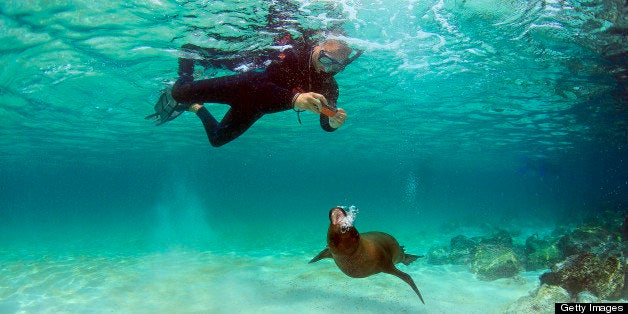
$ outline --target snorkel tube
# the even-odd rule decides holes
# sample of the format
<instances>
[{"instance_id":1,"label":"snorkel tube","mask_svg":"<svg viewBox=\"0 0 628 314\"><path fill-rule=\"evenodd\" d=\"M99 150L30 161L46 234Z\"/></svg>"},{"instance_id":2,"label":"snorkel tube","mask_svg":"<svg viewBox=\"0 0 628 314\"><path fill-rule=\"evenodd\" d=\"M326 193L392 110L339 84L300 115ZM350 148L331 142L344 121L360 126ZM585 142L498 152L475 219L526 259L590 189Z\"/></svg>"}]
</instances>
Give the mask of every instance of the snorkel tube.
<instances>
[{"instance_id":1,"label":"snorkel tube","mask_svg":"<svg viewBox=\"0 0 628 314\"><path fill-rule=\"evenodd\" d=\"M345 64L345 67L349 65L350 64L364 53L364 50L357 50L355 54L351 57L349 58Z\"/></svg>"}]
</instances>

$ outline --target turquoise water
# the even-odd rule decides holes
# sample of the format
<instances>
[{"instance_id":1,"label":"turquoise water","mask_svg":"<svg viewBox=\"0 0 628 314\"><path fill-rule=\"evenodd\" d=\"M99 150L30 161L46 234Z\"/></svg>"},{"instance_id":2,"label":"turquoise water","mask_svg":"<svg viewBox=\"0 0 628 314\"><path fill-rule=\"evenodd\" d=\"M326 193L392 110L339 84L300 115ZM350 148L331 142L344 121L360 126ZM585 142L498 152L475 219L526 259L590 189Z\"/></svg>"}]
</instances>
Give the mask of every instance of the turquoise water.
<instances>
[{"instance_id":1,"label":"turquoise water","mask_svg":"<svg viewBox=\"0 0 628 314\"><path fill-rule=\"evenodd\" d=\"M358 297L351 282L329 263L308 266L306 262L324 247L328 210L335 205L356 205L361 210L355 225L362 231L377 230L392 233L411 253L424 254L432 244L447 243L451 235L500 227L522 235L577 224L595 211L624 211L628 200L626 78L626 4L622 1L507 1L503 0L351 1L150 1L3 1L0 5L0 118L0 312L168 311L197 312L263 311L278 312L295 309L327 312L349 303L362 312L451 310L456 302L472 302L481 312L494 299L500 304L487 307L496 312L534 287L539 277L525 275L525 283L502 297L500 287L477 281L464 270L443 269L420 262L408 268L431 307L417 307L409 288L380 276L363 286ZM339 106L348 112L347 124L332 134L320 130L317 116L302 113L302 126L292 110L265 116L239 139L220 148L210 147L199 119L189 112L158 128L145 119L164 86L175 80L180 46L189 43L240 53L268 48L278 33L294 30L295 24L314 29L343 28L345 41L367 52L336 77L340 86ZM473 286L487 293L461 291L455 299L445 297L450 287ZM229 73L223 69L208 69L197 74L205 78ZM212 113L225 113L225 105L206 104ZM390 290L390 294L372 292L369 283ZM439 279L447 273L458 274L449 281ZM278 18L283 29L267 25ZM275 286L276 295L264 290Z\"/></svg>"}]
</instances>

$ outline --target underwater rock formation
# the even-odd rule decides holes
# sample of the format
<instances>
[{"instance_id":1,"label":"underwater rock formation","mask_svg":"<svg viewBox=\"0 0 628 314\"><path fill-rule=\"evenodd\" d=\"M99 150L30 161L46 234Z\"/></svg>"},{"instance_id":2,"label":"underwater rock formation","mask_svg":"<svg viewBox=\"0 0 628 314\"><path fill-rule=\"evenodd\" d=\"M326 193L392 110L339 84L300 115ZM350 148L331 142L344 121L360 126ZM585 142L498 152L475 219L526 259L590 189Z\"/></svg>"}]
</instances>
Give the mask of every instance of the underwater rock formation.
<instances>
[{"instance_id":1,"label":"underwater rock formation","mask_svg":"<svg viewBox=\"0 0 628 314\"><path fill-rule=\"evenodd\" d=\"M498 231L492 234L491 236L487 237L483 237L480 242L483 244L499 246L508 247L513 247L513 242L512 237L509 232L508 232L504 230L498 230Z\"/></svg>"},{"instance_id":2,"label":"underwater rock formation","mask_svg":"<svg viewBox=\"0 0 628 314\"><path fill-rule=\"evenodd\" d=\"M493 280L501 278L507 278L515 276L519 272L520 264L519 259L512 248L507 246L481 243L475 250L471 258L470 265L471 270L482 280Z\"/></svg>"},{"instance_id":3,"label":"underwater rock formation","mask_svg":"<svg viewBox=\"0 0 628 314\"><path fill-rule=\"evenodd\" d=\"M525 250L525 266L526 270L535 270L548 268L563 259L563 254L559 247L559 239L561 238L550 236L541 238L538 234L534 234L526 239Z\"/></svg>"},{"instance_id":4,"label":"underwater rock formation","mask_svg":"<svg viewBox=\"0 0 628 314\"><path fill-rule=\"evenodd\" d=\"M427 262L431 264L440 265L445 264L468 265L469 269L478 276L481 280L493 280L501 278L507 278L515 276L519 271L521 267L521 259L516 252L512 238L508 232L504 231L499 231L488 237L470 238L463 235L459 235L451 239L449 246L438 246L430 248L427 255Z\"/></svg>"},{"instance_id":5,"label":"underwater rock formation","mask_svg":"<svg viewBox=\"0 0 628 314\"><path fill-rule=\"evenodd\" d=\"M452 264L463 265L469 263L471 254L474 252L477 246L477 242L463 235L459 235L451 239L450 244L450 261Z\"/></svg>"},{"instance_id":6,"label":"underwater rock formation","mask_svg":"<svg viewBox=\"0 0 628 314\"><path fill-rule=\"evenodd\" d=\"M569 293L564 289L562 287L550 285L541 285L540 287L532 291L529 296L522 297L507 307L504 313L554 313L554 303L563 302L569 302L570 298Z\"/></svg>"},{"instance_id":7,"label":"underwater rock formation","mask_svg":"<svg viewBox=\"0 0 628 314\"><path fill-rule=\"evenodd\" d=\"M512 237L507 231L501 230L488 237L482 238L479 243L472 252L469 262L469 266L472 272L478 275L478 278L485 280L493 280L501 278L507 278L515 276L519 271L521 267L521 258L517 251L524 252L518 246L514 245Z\"/></svg>"},{"instance_id":8,"label":"underwater rock formation","mask_svg":"<svg viewBox=\"0 0 628 314\"><path fill-rule=\"evenodd\" d=\"M599 298L612 300L620 298L624 285L624 263L621 258L614 256L602 256L587 252L570 256L565 260L555 265L551 268L551 272L544 273L540 278L542 284L558 285L564 288L573 295L577 294L584 291L589 291Z\"/></svg>"},{"instance_id":9,"label":"underwater rock formation","mask_svg":"<svg viewBox=\"0 0 628 314\"><path fill-rule=\"evenodd\" d=\"M514 243L513 238L507 231L499 230L491 235L471 238L461 235L451 238L449 246L431 247L426 260L431 264L452 264L465 265L482 280L491 280L512 277L518 274L523 265L526 270L551 269L540 277L541 286L525 297L510 305L506 311L511 313L528 312L553 312L555 302L597 302L622 298L628 298L628 266L625 258L628 251L628 217L623 213L603 213L588 220L588 224L571 229L567 226L559 226L549 235L542 236L535 234L527 238L524 246Z\"/></svg>"},{"instance_id":10,"label":"underwater rock formation","mask_svg":"<svg viewBox=\"0 0 628 314\"><path fill-rule=\"evenodd\" d=\"M574 301L580 303L597 303L601 301L602 300L590 292L588 291L584 291L577 294Z\"/></svg>"},{"instance_id":11,"label":"underwater rock formation","mask_svg":"<svg viewBox=\"0 0 628 314\"><path fill-rule=\"evenodd\" d=\"M434 246L436 247L431 247L426 255L426 259L427 263L434 265L442 265L451 263L450 256L450 251L449 247L443 246Z\"/></svg>"},{"instance_id":12,"label":"underwater rock formation","mask_svg":"<svg viewBox=\"0 0 628 314\"><path fill-rule=\"evenodd\" d=\"M621 234L616 231L620 229L616 226L620 222L614 218L612 224L581 225L571 232L561 237L557 245L565 259L551 267L551 271L541 275L540 280L544 283L561 286L571 293L574 299L590 300L594 298L614 300L626 296L625 284L626 278L626 271L624 251L625 245L622 241Z\"/></svg>"},{"instance_id":13,"label":"underwater rock formation","mask_svg":"<svg viewBox=\"0 0 628 314\"><path fill-rule=\"evenodd\" d=\"M463 235L458 235L451 239L449 246L438 246L430 248L427 254L427 262L436 265L451 264L460 265L464 265L469 263L471 255L477 246L477 242Z\"/></svg>"},{"instance_id":14,"label":"underwater rock formation","mask_svg":"<svg viewBox=\"0 0 628 314\"><path fill-rule=\"evenodd\" d=\"M588 213L584 220L584 225L593 226L598 226L606 230L622 232L622 225L627 217L623 211L618 211L614 209L602 208L598 209Z\"/></svg>"},{"instance_id":15,"label":"underwater rock formation","mask_svg":"<svg viewBox=\"0 0 628 314\"><path fill-rule=\"evenodd\" d=\"M558 228L550 235L542 237L536 234L527 238L524 246L515 244L508 231L500 230L490 236L471 238L461 235L451 238L449 246L431 247L427 255L427 262L436 265L448 264L465 265L482 280L492 280L513 277L525 266L525 270L552 269L541 276L541 283L562 287L572 294L572 301L581 298L589 300L596 298L605 299L615 299L628 296L628 283L628 276L624 275L628 269L625 265L624 251L628 241L622 242L620 228L609 229L598 225L583 225L570 232L567 228ZM592 295L584 292L590 291Z\"/></svg>"},{"instance_id":16,"label":"underwater rock formation","mask_svg":"<svg viewBox=\"0 0 628 314\"><path fill-rule=\"evenodd\" d=\"M619 235L611 232L601 227L595 226L580 226L569 234L561 238L559 242L559 247L565 257L585 252L605 256L622 256L622 248Z\"/></svg>"}]
</instances>

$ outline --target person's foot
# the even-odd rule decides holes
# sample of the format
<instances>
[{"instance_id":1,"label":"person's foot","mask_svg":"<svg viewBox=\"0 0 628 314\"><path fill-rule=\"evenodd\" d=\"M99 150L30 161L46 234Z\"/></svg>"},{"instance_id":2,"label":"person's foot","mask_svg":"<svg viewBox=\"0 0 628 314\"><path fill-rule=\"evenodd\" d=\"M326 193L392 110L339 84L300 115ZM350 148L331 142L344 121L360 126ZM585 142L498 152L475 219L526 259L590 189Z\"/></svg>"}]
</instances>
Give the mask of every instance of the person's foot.
<instances>
[{"instance_id":1,"label":"person's foot","mask_svg":"<svg viewBox=\"0 0 628 314\"><path fill-rule=\"evenodd\" d=\"M181 112L189 110L189 109L191 106L191 104L189 103L182 103L176 102L175 106L175 110L177 111L181 111Z\"/></svg>"},{"instance_id":2,"label":"person's foot","mask_svg":"<svg viewBox=\"0 0 628 314\"><path fill-rule=\"evenodd\" d=\"M191 104L186 104L178 103L174 100L171 94L171 86L163 90L157 102L154 107L155 113L152 114L146 117L146 119L152 119L156 125L160 125L174 119L189 108Z\"/></svg>"}]
</instances>

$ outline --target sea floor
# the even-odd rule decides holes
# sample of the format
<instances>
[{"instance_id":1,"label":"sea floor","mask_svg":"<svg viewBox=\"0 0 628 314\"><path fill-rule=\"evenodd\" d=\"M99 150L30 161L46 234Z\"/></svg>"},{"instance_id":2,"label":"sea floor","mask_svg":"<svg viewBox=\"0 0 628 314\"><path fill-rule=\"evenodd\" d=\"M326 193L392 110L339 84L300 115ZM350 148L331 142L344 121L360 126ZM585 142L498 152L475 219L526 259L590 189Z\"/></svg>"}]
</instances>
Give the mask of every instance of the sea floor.
<instances>
[{"instance_id":1,"label":"sea floor","mask_svg":"<svg viewBox=\"0 0 628 314\"><path fill-rule=\"evenodd\" d=\"M514 278L489 281L480 280L464 266L432 265L421 259L408 266L397 265L414 279L425 300L424 305L409 286L397 277L381 274L359 279L350 278L343 274L329 258L309 265L309 260L325 247L326 224L312 225L284 224L280 223L222 222L223 230L206 226L190 228L191 223L167 225L153 223L124 225L118 229L119 224L92 226L74 223L49 229L30 224L26 230L23 224L7 229L0 236L0 313L277 313L339 313L501 313L511 304L538 287L540 274L546 270L523 272ZM447 233L438 227L431 231L423 228L397 227L378 221L378 230L392 233L411 254L425 255L431 246L447 244L453 235L462 234L469 236L487 234L482 229L462 227ZM551 232L551 228L521 229L515 241L522 244L530 234Z\"/></svg>"},{"instance_id":2,"label":"sea floor","mask_svg":"<svg viewBox=\"0 0 628 314\"><path fill-rule=\"evenodd\" d=\"M163 232L147 232L138 227L132 231L96 230L88 235L83 228L61 234L57 231L39 232L28 237L23 233L18 237L0 239L0 313L235 313L449 313L463 311L467 313L499 313L538 286L541 271L520 273L516 278L491 281L478 280L465 266L434 266L421 259L408 266L397 266L413 277L425 300L423 305L409 286L398 278L384 273L360 279L347 278L330 259L311 264L307 262L325 246L324 229L307 234L301 229L289 235L275 226L260 226L247 231L238 229L211 234L206 239L198 238L207 231L201 228L199 234L187 234L185 238L208 242L202 247L196 247L188 240L177 246L177 237L164 236ZM397 236L411 254L425 254L434 243L447 243L451 235L426 233L420 234L407 233L412 228L404 228ZM139 234L153 234L148 238L133 238ZM469 235L473 231L459 231Z\"/></svg>"},{"instance_id":3,"label":"sea floor","mask_svg":"<svg viewBox=\"0 0 628 314\"><path fill-rule=\"evenodd\" d=\"M538 285L539 272L527 272L516 278L491 281L480 281L463 266L435 266L420 262L410 266L399 266L414 278L427 303L422 305L410 287L396 277L383 274L361 279L348 278L338 270L331 259L308 265L309 256L244 256L179 249L169 251L138 256L79 256L56 258L43 256L39 258L2 261L0 283L0 313L30 313L53 312L92 313L112 312L121 313L282 313L289 312L312 313L350 312L371 313L447 313L463 311L467 313L499 313L510 304L528 293Z\"/></svg>"}]
</instances>

